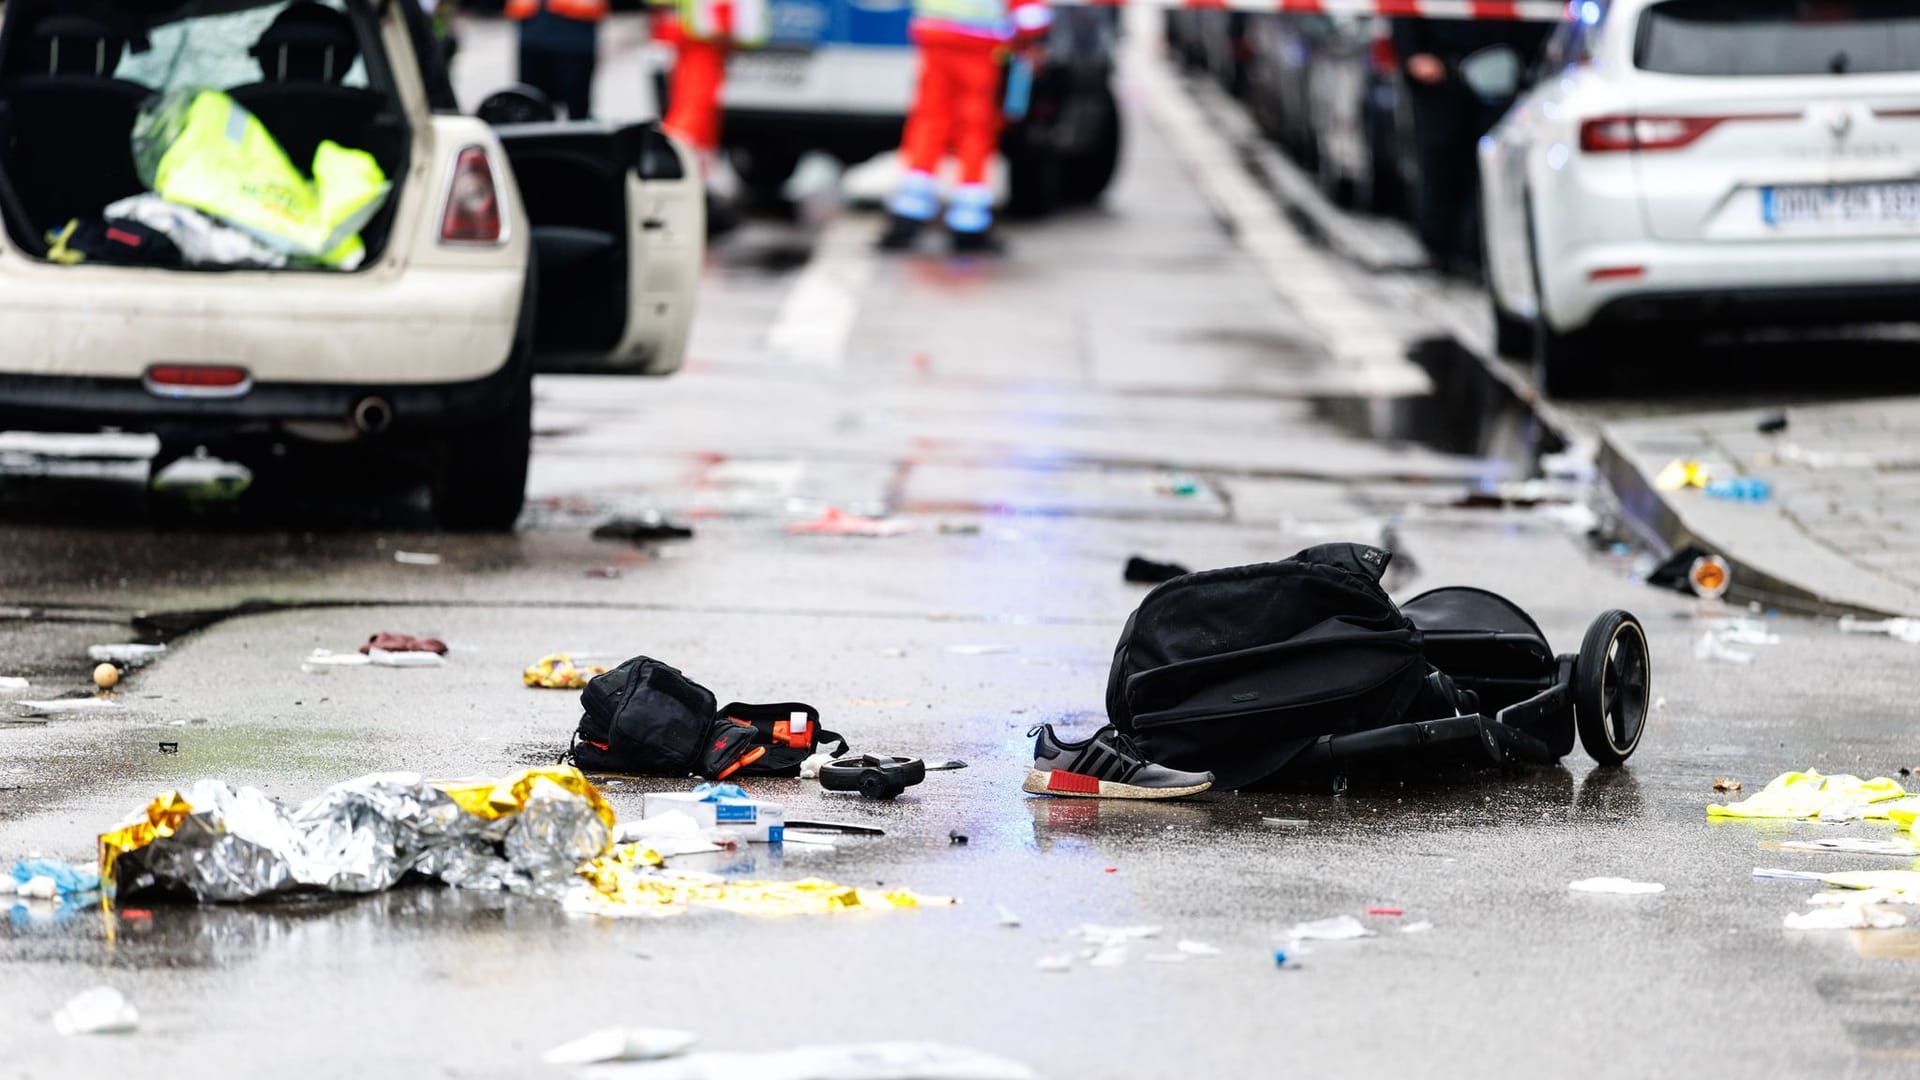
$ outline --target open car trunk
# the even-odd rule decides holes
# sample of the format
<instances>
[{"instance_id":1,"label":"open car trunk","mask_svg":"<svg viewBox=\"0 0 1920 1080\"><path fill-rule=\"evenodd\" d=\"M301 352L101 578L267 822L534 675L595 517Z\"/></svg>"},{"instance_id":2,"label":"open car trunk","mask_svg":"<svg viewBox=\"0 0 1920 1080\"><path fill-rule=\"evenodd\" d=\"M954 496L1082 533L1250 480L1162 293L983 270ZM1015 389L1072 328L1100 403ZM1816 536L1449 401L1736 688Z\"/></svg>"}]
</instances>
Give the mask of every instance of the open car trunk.
<instances>
[{"instance_id":1,"label":"open car trunk","mask_svg":"<svg viewBox=\"0 0 1920 1080\"><path fill-rule=\"evenodd\" d=\"M163 91L189 87L221 90L257 117L302 175L311 181L315 151L324 140L372 155L391 187L378 211L359 233L367 252L362 266L373 266L386 246L408 161L412 135L381 44L379 17L367 0L10 0L0 30L0 211L11 243L31 255L46 256L48 234L74 221L98 222L108 204L148 191L136 167L132 135L140 110Z\"/></svg>"}]
</instances>

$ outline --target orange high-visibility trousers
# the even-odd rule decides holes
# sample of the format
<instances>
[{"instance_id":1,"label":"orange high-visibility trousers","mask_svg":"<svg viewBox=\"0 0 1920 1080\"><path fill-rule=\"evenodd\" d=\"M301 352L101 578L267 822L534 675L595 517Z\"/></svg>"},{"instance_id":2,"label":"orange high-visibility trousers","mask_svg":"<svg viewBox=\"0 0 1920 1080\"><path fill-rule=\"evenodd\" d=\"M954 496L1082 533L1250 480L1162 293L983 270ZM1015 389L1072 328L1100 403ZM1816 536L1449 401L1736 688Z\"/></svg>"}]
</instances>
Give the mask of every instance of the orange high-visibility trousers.
<instances>
[{"instance_id":1,"label":"orange high-visibility trousers","mask_svg":"<svg viewBox=\"0 0 1920 1080\"><path fill-rule=\"evenodd\" d=\"M902 149L906 169L916 172L935 174L950 149L958 162L960 184L981 184L986 181L988 166L995 152L1002 119L1000 96L1000 67L994 46L927 43L920 46L922 68L916 97L905 127Z\"/></svg>"},{"instance_id":2,"label":"orange high-visibility trousers","mask_svg":"<svg viewBox=\"0 0 1920 1080\"><path fill-rule=\"evenodd\" d=\"M719 150L722 118L720 100L730 46L724 42L683 37L679 42L671 79L669 111L662 125L668 132L687 141L698 151L710 154Z\"/></svg>"}]
</instances>

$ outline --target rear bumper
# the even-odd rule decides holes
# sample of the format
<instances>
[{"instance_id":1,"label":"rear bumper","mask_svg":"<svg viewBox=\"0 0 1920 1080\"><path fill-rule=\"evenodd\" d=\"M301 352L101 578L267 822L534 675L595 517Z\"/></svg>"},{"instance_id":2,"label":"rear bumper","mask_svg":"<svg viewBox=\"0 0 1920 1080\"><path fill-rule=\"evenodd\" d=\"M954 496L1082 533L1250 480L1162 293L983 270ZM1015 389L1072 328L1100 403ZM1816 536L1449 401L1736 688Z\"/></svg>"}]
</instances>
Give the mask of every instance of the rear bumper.
<instances>
[{"instance_id":1,"label":"rear bumper","mask_svg":"<svg viewBox=\"0 0 1920 1080\"><path fill-rule=\"evenodd\" d=\"M306 421L345 426L358 402L377 397L391 407L391 433L405 434L459 426L497 415L507 406L519 380L529 377L518 365L507 365L484 378L443 384L347 383L257 383L243 396L227 399L175 399L152 395L140 379L76 376L39 376L0 373L0 430L93 431L105 427L161 433L176 432L212 440L272 433L284 422Z\"/></svg>"},{"instance_id":2,"label":"rear bumper","mask_svg":"<svg viewBox=\"0 0 1920 1080\"><path fill-rule=\"evenodd\" d=\"M1594 324L1673 322L1725 326L1835 325L1879 321L1910 321L1920 316L1920 240L1891 240L1737 244L1637 242L1587 246L1541 266L1551 323L1563 331ZM1628 268L1639 268L1638 277L1605 277Z\"/></svg>"}]
</instances>

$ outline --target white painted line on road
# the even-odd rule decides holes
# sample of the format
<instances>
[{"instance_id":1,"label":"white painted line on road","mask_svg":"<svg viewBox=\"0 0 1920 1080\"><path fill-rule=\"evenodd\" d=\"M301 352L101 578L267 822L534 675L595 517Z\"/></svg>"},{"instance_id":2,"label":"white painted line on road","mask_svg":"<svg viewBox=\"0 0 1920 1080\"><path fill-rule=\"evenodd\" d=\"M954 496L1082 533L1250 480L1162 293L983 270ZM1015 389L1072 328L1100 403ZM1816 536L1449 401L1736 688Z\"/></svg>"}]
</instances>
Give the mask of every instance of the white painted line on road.
<instances>
[{"instance_id":1,"label":"white painted line on road","mask_svg":"<svg viewBox=\"0 0 1920 1080\"><path fill-rule=\"evenodd\" d=\"M812 257L788 293L768 334L768 349L777 357L799 364L824 368L844 366L847 347L863 296L874 275L877 259L875 245L882 222L870 216L841 215L833 217L819 233Z\"/></svg>"},{"instance_id":2,"label":"white painted line on road","mask_svg":"<svg viewBox=\"0 0 1920 1080\"><path fill-rule=\"evenodd\" d=\"M1128 40L1134 43L1124 56L1128 80L1138 88L1153 120L1162 128L1203 193L1234 232L1236 240L1261 269L1273 291L1297 313L1351 383L1352 392L1364 396L1418 396L1433 391L1426 373L1406 359L1407 342L1382 328L1378 313L1348 290L1328 258L1308 244L1281 215L1272 198L1249 177L1230 143L1212 126L1168 74L1162 61L1149 53L1146 43L1159 40L1148 25L1130 26ZM1149 11L1137 8L1129 13L1138 24Z\"/></svg>"}]
</instances>

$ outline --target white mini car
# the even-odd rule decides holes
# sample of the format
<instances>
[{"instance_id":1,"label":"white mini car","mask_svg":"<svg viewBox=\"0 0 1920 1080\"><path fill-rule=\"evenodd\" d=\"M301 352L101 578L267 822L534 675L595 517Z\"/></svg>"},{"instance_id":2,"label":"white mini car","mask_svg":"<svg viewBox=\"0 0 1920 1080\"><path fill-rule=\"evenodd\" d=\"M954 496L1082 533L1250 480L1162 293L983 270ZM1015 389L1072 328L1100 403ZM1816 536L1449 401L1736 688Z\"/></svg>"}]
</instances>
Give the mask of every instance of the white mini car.
<instances>
[{"instance_id":1,"label":"white mini car","mask_svg":"<svg viewBox=\"0 0 1920 1080\"><path fill-rule=\"evenodd\" d=\"M1537 368L1549 394L1587 390L1605 371L1604 338L1641 329L1727 328L1911 320L1920 312L1920 3L1908 0L1581 0L1550 43L1534 84L1481 145L1485 241L1492 300L1503 352L1520 352L1530 336Z\"/></svg>"},{"instance_id":2,"label":"white mini car","mask_svg":"<svg viewBox=\"0 0 1920 1080\"><path fill-rule=\"evenodd\" d=\"M460 115L420 5L410 0L98 0L11 0L0 36L0 430L85 431L105 426L160 435L163 459L200 443L273 445L279 453L320 454L347 442L429 464L437 518L448 528L510 529L522 506L530 438L531 376L536 369L665 375L681 366L704 241L704 199L692 157L655 127L539 122L535 100L508 96L480 111L500 124ZM155 92L185 86L221 88L260 119L296 164L310 160L321 139L371 152L394 187L361 236L369 254L357 271L131 266L111 257L67 265L49 258L49 235L73 221L99 222L105 206L143 191L129 141L137 113Z\"/></svg>"}]
</instances>

